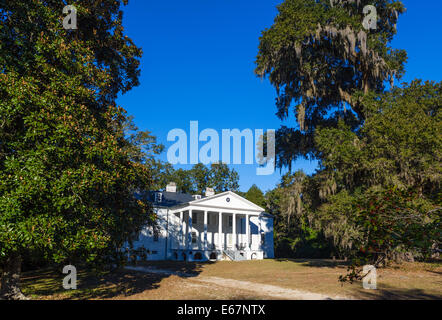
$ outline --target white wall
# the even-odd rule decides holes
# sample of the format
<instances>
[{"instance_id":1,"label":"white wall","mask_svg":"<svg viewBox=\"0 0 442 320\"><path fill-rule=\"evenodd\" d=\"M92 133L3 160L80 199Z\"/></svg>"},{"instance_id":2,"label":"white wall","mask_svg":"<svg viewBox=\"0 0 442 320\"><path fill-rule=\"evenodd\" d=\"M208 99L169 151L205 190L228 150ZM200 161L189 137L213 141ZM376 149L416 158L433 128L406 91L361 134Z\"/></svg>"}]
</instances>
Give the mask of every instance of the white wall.
<instances>
[{"instance_id":1,"label":"white wall","mask_svg":"<svg viewBox=\"0 0 442 320\"><path fill-rule=\"evenodd\" d=\"M270 259L274 258L274 247L273 222L273 218L271 217L263 216L261 220L261 227L263 231L265 234L265 238L263 247L264 253L264 258L268 258Z\"/></svg>"},{"instance_id":2,"label":"white wall","mask_svg":"<svg viewBox=\"0 0 442 320\"><path fill-rule=\"evenodd\" d=\"M166 260L166 255L165 250L167 233L166 235L167 219L166 221L167 213L167 209L155 209L158 216L158 220L157 221L159 230L158 237L158 241L155 240L153 231L153 227L144 227L141 232L137 241L134 242L134 248L143 247L151 252L148 255L148 260Z\"/></svg>"},{"instance_id":3,"label":"white wall","mask_svg":"<svg viewBox=\"0 0 442 320\"><path fill-rule=\"evenodd\" d=\"M134 249L142 246L151 252L148 256L148 260L164 260L171 257L166 257L166 229L169 228L169 237L167 246L168 250L180 248L180 243L183 243L183 237L181 233L181 223L179 218L179 214L169 214L169 226L167 222L168 209L156 209L158 220L159 234L158 241L155 241L152 227L145 227L140 234L138 241L134 242ZM261 243L261 232L265 232L264 253L265 258L274 258L273 237L273 218L262 216L251 216L250 219L251 224L250 229L252 240L252 250L259 250ZM193 218L192 231L197 233L197 244L192 245L193 249L204 248L204 216L203 212L196 213L194 210L193 216L198 215L197 224ZM210 251L213 242L218 247L218 213L209 212L210 217L207 231L208 247ZM237 244L246 243L246 239L245 216L237 214L236 218ZM232 233L232 228L228 224L228 214L223 214L223 243L227 243L229 235L226 234ZM183 229L186 233L187 227L186 223L189 214L185 211Z\"/></svg>"}]
</instances>

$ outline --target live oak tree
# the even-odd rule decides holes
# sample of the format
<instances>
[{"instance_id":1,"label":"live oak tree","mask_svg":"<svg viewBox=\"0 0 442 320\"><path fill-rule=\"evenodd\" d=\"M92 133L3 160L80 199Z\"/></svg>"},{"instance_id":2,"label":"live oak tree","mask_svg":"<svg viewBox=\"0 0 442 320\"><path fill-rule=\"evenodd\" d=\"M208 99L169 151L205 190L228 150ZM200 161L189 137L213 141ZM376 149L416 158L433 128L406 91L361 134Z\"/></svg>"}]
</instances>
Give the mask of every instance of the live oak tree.
<instances>
[{"instance_id":1,"label":"live oak tree","mask_svg":"<svg viewBox=\"0 0 442 320\"><path fill-rule=\"evenodd\" d=\"M0 261L2 272L1 296L8 299L23 298L19 284L22 255L31 251L50 261L61 263L98 263L117 254L118 248L152 218L150 206L134 198L135 190L150 187L149 169L142 163L142 146L125 138L127 113L114 102L118 94L126 92L138 84L140 50L123 32L121 7L128 1L109 0L97 1L80 0L75 2L78 16L78 30L63 29L63 1L16 0L12 1L0 1ZM132 137L139 141L147 137Z\"/></svg>"},{"instance_id":2,"label":"live oak tree","mask_svg":"<svg viewBox=\"0 0 442 320\"><path fill-rule=\"evenodd\" d=\"M320 149L328 141L319 138L321 132L338 130L339 126L345 126L345 130L340 131L343 137L355 136L363 125L367 116L363 102L364 98L380 94L385 90L388 81L393 84L395 78L400 79L404 71L404 65L407 56L405 51L391 48L389 44L396 33L396 26L399 15L405 11L403 4L395 0L380 0L376 1L354 0L337 1L323 0L285 0L278 8L278 14L271 27L263 31L260 41L255 73L261 77L267 77L277 91L277 116L283 120L294 116L298 125L293 128L282 126L276 133L276 166L280 168L288 167L291 174L293 161L300 157L313 158L320 160L321 169L313 180L315 187L312 191L319 195L310 195L321 202L339 191L338 180L346 174L336 170L326 168L328 153ZM368 28L364 23L367 17L363 9L368 5L373 5L376 9L376 28ZM337 150L332 154L335 158L341 155L340 151L346 151L348 159L351 159L346 149L353 141L348 141L344 144L338 144L341 139L333 140L329 136L328 144ZM355 174L353 182L359 183Z\"/></svg>"},{"instance_id":3,"label":"live oak tree","mask_svg":"<svg viewBox=\"0 0 442 320\"><path fill-rule=\"evenodd\" d=\"M324 126L333 125L339 117L359 125L365 119L360 98L370 92L380 93L384 90L386 79L392 83L395 77L400 78L404 71L405 51L392 49L389 44L395 34L398 17L405 9L400 1L390 0L368 0L332 1L326 0L287 0L277 7L279 12L272 26L268 29L264 30L260 39L259 52L256 61L256 74L262 77L267 77L277 90L277 116L283 120L294 114L298 124L297 128L282 128L278 133L277 145L281 146L277 156L277 164L284 167L291 166L291 162L300 156L311 157L315 156L314 131L320 125ZM366 17L362 9L367 5L375 5L377 12L377 24L376 29L365 30L363 23Z\"/></svg>"},{"instance_id":4,"label":"live oak tree","mask_svg":"<svg viewBox=\"0 0 442 320\"><path fill-rule=\"evenodd\" d=\"M365 97L363 102L366 118L364 126L356 134L341 122L337 128L319 128L315 139L321 155L320 163L323 171L314 178L322 177L320 175L332 176L336 185L334 190L321 191L328 195L327 203L318 210L317 219L324 230L342 249L349 249L349 254L356 257L361 253L354 251L357 242L365 244L355 232L350 236L350 231L358 229L363 231L366 236L373 235L370 228L379 229L381 225L388 223L390 227L396 228L395 241L375 255L369 256L375 264L382 253L382 261L389 258L396 248L407 248L418 253L424 251L430 240L440 246L440 235L430 233L425 227L440 220L442 203L440 199L442 169L440 165L442 158L441 152L442 146L442 121L440 110L442 99L441 83L415 81L381 95ZM429 236L427 242L417 241L406 242L400 219L414 222L414 238L425 234ZM421 206L413 206L408 195L404 196L405 191L411 193L413 199L420 202ZM370 218L365 221L363 217L367 213L379 215L377 221ZM372 203L378 202L375 206L363 199L373 198ZM394 194L397 199L393 204L391 200ZM377 233L378 240L385 234ZM403 211L414 212L409 216ZM389 192L392 196L381 196ZM383 241L384 245L389 242Z\"/></svg>"},{"instance_id":5,"label":"live oak tree","mask_svg":"<svg viewBox=\"0 0 442 320\"><path fill-rule=\"evenodd\" d=\"M314 178L308 176L300 170L292 174L288 173L283 176L280 182L275 189L268 191L265 195L265 203L263 206L267 212L273 215L274 219L274 224L275 256L280 257L305 258L329 258L333 253L333 248L330 241L325 238L323 230L314 227L315 217L316 213L313 205L316 189L311 187L314 182Z\"/></svg>"},{"instance_id":6,"label":"live oak tree","mask_svg":"<svg viewBox=\"0 0 442 320\"><path fill-rule=\"evenodd\" d=\"M275 229L285 235L292 232L291 239L295 242L296 236L293 230L302 230L302 220L312 222L312 226L333 243L333 255L350 258L352 262L350 273L341 280L360 280L363 264L383 265L390 260L405 256L423 259L431 257L433 250L441 247L440 220L442 213L441 193L442 121L439 107L442 103L441 83L415 81L380 95L367 95L363 100L366 117L365 124L355 133L341 120L336 127L319 127L315 135L315 140L320 158L320 170L315 174L302 180L296 179L297 174L285 176L278 188L272 191L272 197L267 197L267 209L275 215L277 222ZM286 218L299 217L294 225ZM281 247L281 240L274 242Z\"/></svg>"},{"instance_id":7,"label":"live oak tree","mask_svg":"<svg viewBox=\"0 0 442 320\"><path fill-rule=\"evenodd\" d=\"M405 9L400 1L387 0L371 1L286 0L278 7L279 13L271 27L263 32L260 41L256 72L259 76L267 77L277 90L277 114L282 120L295 115L297 127L282 127L276 134L277 167L291 169L292 162L302 156L319 160L319 170L301 183L295 180L281 185L271 193L278 196L278 203L268 198L267 207L279 217L293 217L295 212L302 220L310 222L332 242L338 255L351 258L354 262L352 272L342 280L358 279L360 263L378 264L390 258L399 250L408 250L424 257L430 245L440 246L440 237L441 125L440 111L441 99L441 83L415 81L400 88L394 86L394 80L403 76L406 51L391 48L389 44L396 33L397 18ZM377 11L377 28L368 30L363 26L365 5L373 5ZM303 225L292 226L286 221L288 232ZM373 249L373 240L378 244L377 251Z\"/></svg>"},{"instance_id":8,"label":"live oak tree","mask_svg":"<svg viewBox=\"0 0 442 320\"><path fill-rule=\"evenodd\" d=\"M289 174L283 176L281 180L280 188L282 191L280 198L280 205L283 217L287 220L286 224L287 228L290 228L292 219L293 221L295 217L299 218L301 216L304 210L302 201L302 197L304 184L306 177L305 173L301 171L296 171L293 175Z\"/></svg>"},{"instance_id":9,"label":"live oak tree","mask_svg":"<svg viewBox=\"0 0 442 320\"><path fill-rule=\"evenodd\" d=\"M365 117L365 123L358 131L354 132L341 120L335 128L321 127L316 131L315 140L318 150L322 172L333 177L337 187L333 190L323 191L326 195L344 187L351 192L361 187L384 186L396 185L401 188L413 188L422 196L434 198L440 190L442 174L440 164L442 160L442 141L440 105L442 104L442 83L414 81L410 84L405 84L400 88L395 88L381 95L367 95L363 101Z\"/></svg>"}]
</instances>

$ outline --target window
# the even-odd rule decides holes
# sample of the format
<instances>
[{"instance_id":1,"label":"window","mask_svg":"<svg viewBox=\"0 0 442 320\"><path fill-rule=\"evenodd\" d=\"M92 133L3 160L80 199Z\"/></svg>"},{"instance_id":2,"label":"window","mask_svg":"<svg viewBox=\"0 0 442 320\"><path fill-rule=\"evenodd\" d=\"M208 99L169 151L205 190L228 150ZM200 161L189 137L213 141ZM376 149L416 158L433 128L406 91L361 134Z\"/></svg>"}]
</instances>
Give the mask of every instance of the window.
<instances>
[{"instance_id":1,"label":"window","mask_svg":"<svg viewBox=\"0 0 442 320\"><path fill-rule=\"evenodd\" d=\"M231 227L232 227L233 221L233 217L232 216L228 216L228 226Z\"/></svg>"},{"instance_id":2,"label":"window","mask_svg":"<svg viewBox=\"0 0 442 320\"><path fill-rule=\"evenodd\" d=\"M198 214L196 213L194 213L192 217L192 223L196 225L197 223L198 225Z\"/></svg>"},{"instance_id":3,"label":"window","mask_svg":"<svg viewBox=\"0 0 442 320\"><path fill-rule=\"evenodd\" d=\"M196 232L192 232L191 234L192 238L192 244L197 243L197 237Z\"/></svg>"}]
</instances>

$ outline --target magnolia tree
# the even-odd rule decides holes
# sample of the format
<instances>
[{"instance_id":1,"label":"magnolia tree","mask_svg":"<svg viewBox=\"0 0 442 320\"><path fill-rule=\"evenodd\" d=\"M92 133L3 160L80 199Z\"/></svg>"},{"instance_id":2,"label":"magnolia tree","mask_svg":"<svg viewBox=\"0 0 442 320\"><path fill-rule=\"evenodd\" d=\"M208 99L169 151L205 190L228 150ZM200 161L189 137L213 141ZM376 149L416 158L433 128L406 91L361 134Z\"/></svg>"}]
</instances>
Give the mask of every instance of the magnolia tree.
<instances>
[{"instance_id":1,"label":"magnolia tree","mask_svg":"<svg viewBox=\"0 0 442 320\"><path fill-rule=\"evenodd\" d=\"M149 170L138 160L140 149L125 138L126 112L114 102L118 94L126 92L138 84L140 49L124 34L121 7L124 1L75 1L77 29L64 29L63 1L41 1L17 0L1 2L0 10L0 262L2 273L1 296L10 299L23 299L19 284L22 256L31 253L47 260L65 264L101 262L115 255L117 249L151 218L150 207L134 197L135 190L149 187Z\"/></svg>"},{"instance_id":2,"label":"magnolia tree","mask_svg":"<svg viewBox=\"0 0 442 320\"><path fill-rule=\"evenodd\" d=\"M400 254L411 253L422 258L431 258L435 248L441 245L441 227L442 207L435 207L419 197L415 190L400 190L395 187L379 192L369 192L362 195L354 201L349 214L349 222L358 228L357 236L351 238L352 246L348 254L351 259L351 263L348 274L340 277L341 282L360 280L366 276L363 270L363 265L372 265L376 267L384 266L389 260Z\"/></svg>"}]
</instances>

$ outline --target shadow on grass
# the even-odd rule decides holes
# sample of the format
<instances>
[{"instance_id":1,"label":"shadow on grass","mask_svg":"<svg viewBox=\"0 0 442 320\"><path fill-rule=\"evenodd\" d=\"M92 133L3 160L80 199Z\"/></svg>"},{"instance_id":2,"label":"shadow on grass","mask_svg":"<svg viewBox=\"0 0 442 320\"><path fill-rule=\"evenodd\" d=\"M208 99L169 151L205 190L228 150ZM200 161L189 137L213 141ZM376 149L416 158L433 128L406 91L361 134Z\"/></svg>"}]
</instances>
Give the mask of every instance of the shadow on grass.
<instances>
[{"instance_id":1,"label":"shadow on grass","mask_svg":"<svg viewBox=\"0 0 442 320\"><path fill-rule=\"evenodd\" d=\"M155 270L172 272L183 277L193 277L197 276L201 273L204 266L213 264L214 262L209 261L205 262L194 262L172 261L148 261L144 262L138 262L137 266Z\"/></svg>"},{"instance_id":2,"label":"shadow on grass","mask_svg":"<svg viewBox=\"0 0 442 320\"><path fill-rule=\"evenodd\" d=\"M358 299L366 299L389 300L442 300L442 294L440 295L426 292L422 289L418 289L416 288L412 289L398 288L383 284L378 286L378 290L368 290L360 291L358 295Z\"/></svg>"},{"instance_id":3,"label":"shadow on grass","mask_svg":"<svg viewBox=\"0 0 442 320\"><path fill-rule=\"evenodd\" d=\"M57 270L51 269L46 269L23 274L21 282L24 293L34 299L78 299L82 300L95 299L110 299L122 296L129 296L149 290L155 289L159 287L162 280L171 276L171 274L165 273L149 273L120 269L110 272L100 274L93 271L82 269L78 269L77 282L77 290L65 290L62 285L63 280L66 275ZM195 277L201 272L203 265L208 263L180 262L163 261L165 262L150 262L138 263L137 266L149 267L153 269L164 270L182 274L181 277Z\"/></svg>"},{"instance_id":4,"label":"shadow on grass","mask_svg":"<svg viewBox=\"0 0 442 320\"><path fill-rule=\"evenodd\" d=\"M354 295L358 299L396 300L442 300L442 292L435 291L433 287L429 285L429 281L434 281L428 278L423 280L419 287L422 286L422 288L413 287L409 288L404 287L404 285L397 287L394 284L378 283L378 290L364 290L362 287L362 282L358 281L352 284L348 283L342 284L348 286L355 286L356 288L360 288L350 294ZM343 275L346 275L346 267L349 265L349 261L325 259L292 259L280 258L274 260L280 262L289 262L298 264L302 266L322 268L340 268L339 272ZM426 272L438 275L442 274L439 270L433 270L428 266L422 266L414 272ZM401 270L402 266L394 266L390 270ZM414 282L409 284L415 286ZM338 278L335 279L338 283Z\"/></svg>"},{"instance_id":5,"label":"shadow on grass","mask_svg":"<svg viewBox=\"0 0 442 320\"><path fill-rule=\"evenodd\" d=\"M274 260L280 262L291 262L301 264L302 266L315 267L327 267L331 268L338 267L346 267L350 264L348 263L350 262L342 260L320 259L300 259L282 258L278 258Z\"/></svg>"}]
</instances>

